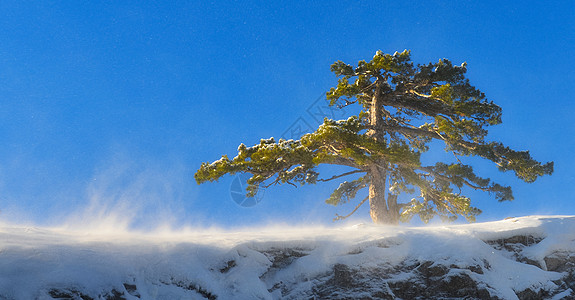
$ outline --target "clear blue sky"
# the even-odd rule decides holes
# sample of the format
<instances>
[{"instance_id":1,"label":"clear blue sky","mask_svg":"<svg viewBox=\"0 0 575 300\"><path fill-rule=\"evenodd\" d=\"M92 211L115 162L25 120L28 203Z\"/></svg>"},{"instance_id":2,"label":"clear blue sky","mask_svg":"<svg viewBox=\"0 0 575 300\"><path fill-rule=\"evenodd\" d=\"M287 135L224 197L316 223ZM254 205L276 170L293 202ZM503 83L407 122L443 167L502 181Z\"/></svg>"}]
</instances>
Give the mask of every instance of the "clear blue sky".
<instances>
[{"instance_id":1,"label":"clear blue sky","mask_svg":"<svg viewBox=\"0 0 575 300\"><path fill-rule=\"evenodd\" d=\"M555 161L555 174L528 185L490 165L479 165L482 174L514 187L516 201L501 204L485 193L472 193L474 204L485 211L478 221L533 214L575 214L575 125L575 67L575 1L540 2L462 1L341 1L326 2L232 1L213 2L201 1L115 1L96 4L71 1L1 1L0 14L0 220L53 224L75 215L100 216L112 211L142 227L169 219L177 224L240 226L276 221L294 224L330 224L335 213L347 214L356 204L333 208L323 203L333 186L279 187L268 189L258 205L248 208L237 205L230 197L231 175L218 182L197 186L192 176L201 162L217 160L223 153L233 157L240 142L251 146L261 138L280 137L295 121L317 126L306 110L337 81L328 68L336 59L351 63L371 58L377 49L390 53L411 48L414 62L425 63L445 57L458 64L467 61L470 81L503 108L503 124L491 129L491 137L519 150L528 148L539 161ZM357 212L357 219L368 219L366 209Z\"/></svg>"}]
</instances>

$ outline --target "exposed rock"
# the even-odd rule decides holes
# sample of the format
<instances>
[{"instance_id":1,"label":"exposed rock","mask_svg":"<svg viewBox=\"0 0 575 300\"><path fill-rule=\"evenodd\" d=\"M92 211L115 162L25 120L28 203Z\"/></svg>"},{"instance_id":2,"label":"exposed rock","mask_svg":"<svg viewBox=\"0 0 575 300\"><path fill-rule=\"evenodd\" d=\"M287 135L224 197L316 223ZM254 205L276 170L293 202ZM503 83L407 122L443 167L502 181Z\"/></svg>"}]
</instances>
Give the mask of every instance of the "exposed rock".
<instances>
[{"instance_id":1,"label":"exposed rock","mask_svg":"<svg viewBox=\"0 0 575 300\"><path fill-rule=\"evenodd\" d=\"M272 248L268 250L262 251L267 258L272 262L272 269L282 268L287 266L291 264L295 260L302 257L306 256L308 250L306 249L297 248L293 249L288 249Z\"/></svg>"},{"instance_id":2,"label":"exposed rock","mask_svg":"<svg viewBox=\"0 0 575 300\"><path fill-rule=\"evenodd\" d=\"M132 284L124 283L123 285L126 290L127 293L137 298L140 298L141 296L139 292L137 290L137 286Z\"/></svg>"},{"instance_id":3,"label":"exposed rock","mask_svg":"<svg viewBox=\"0 0 575 300\"><path fill-rule=\"evenodd\" d=\"M209 300L214 300L218 298L216 294L211 292L200 285L192 282L188 282L183 280L177 280L173 278L172 277L171 282L163 282L163 284L168 285L173 285L182 289L195 292L200 295Z\"/></svg>"},{"instance_id":4,"label":"exposed rock","mask_svg":"<svg viewBox=\"0 0 575 300\"><path fill-rule=\"evenodd\" d=\"M498 250L503 249L510 251L516 252L524 247L529 246L535 245L541 242L544 238L531 235L517 235L506 238L504 238L493 240L486 240L485 242L491 245Z\"/></svg>"},{"instance_id":5,"label":"exposed rock","mask_svg":"<svg viewBox=\"0 0 575 300\"><path fill-rule=\"evenodd\" d=\"M226 273L230 271L231 269L237 265L235 260L231 260L227 262L225 267L221 268L220 271L222 273Z\"/></svg>"},{"instance_id":6,"label":"exposed rock","mask_svg":"<svg viewBox=\"0 0 575 300\"><path fill-rule=\"evenodd\" d=\"M71 300L93 300L95 299L87 295L82 292L75 289L54 289L49 290L48 294L52 299ZM111 291L103 293L97 297L97 299L108 300L126 300L123 292L120 292L114 289L111 290Z\"/></svg>"},{"instance_id":7,"label":"exposed rock","mask_svg":"<svg viewBox=\"0 0 575 300\"><path fill-rule=\"evenodd\" d=\"M489 291L484 288L479 288L475 280L470 277L471 272L467 270L459 269L454 266L450 267L427 261L420 264L415 270L418 270L410 280L401 282L395 282L391 284L391 289L397 297L404 299L446 299L450 298L467 299L498 299L500 298L490 296Z\"/></svg>"},{"instance_id":8,"label":"exposed rock","mask_svg":"<svg viewBox=\"0 0 575 300\"><path fill-rule=\"evenodd\" d=\"M575 254L564 252L556 252L544 258L545 263L548 271L563 272L575 270Z\"/></svg>"},{"instance_id":9,"label":"exposed rock","mask_svg":"<svg viewBox=\"0 0 575 300\"><path fill-rule=\"evenodd\" d=\"M93 298L86 295L74 289L51 289L48 293L51 298L56 299L76 299L89 300L93 300Z\"/></svg>"},{"instance_id":10,"label":"exposed rock","mask_svg":"<svg viewBox=\"0 0 575 300\"><path fill-rule=\"evenodd\" d=\"M510 252L515 260L519 262L535 266L539 268L544 269L544 268L539 261L536 261L524 256L522 252L525 248L531 246L536 245L541 242L544 238L536 236L530 235L515 235L510 237L493 240L485 240L485 242L493 247L497 250L502 250Z\"/></svg>"},{"instance_id":11,"label":"exposed rock","mask_svg":"<svg viewBox=\"0 0 575 300\"><path fill-rule=\"evenodd\" d=\"M521 300L536 300L547 299L550 295L550 293L542 289L538 291L534 291L531 289L527 289L518 293L517 292L517 297Z\"/></svg>"}]
</instances>

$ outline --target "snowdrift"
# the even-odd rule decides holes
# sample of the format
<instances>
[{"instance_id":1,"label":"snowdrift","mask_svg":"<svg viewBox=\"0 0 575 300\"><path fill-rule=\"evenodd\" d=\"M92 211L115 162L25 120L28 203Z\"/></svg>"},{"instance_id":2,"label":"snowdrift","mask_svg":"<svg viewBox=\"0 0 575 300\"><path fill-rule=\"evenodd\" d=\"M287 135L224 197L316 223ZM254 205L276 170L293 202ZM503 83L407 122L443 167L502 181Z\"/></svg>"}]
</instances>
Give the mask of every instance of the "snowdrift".
<instances>
[{"instance_id":1,"label":"snowdrift","mask_svg":"<svg viewBox=\"0 0 575 300\"><path fill-rule=\"evenodd\" d=\"M391 227L368 225L334 228L279 228L233 232L217 230L143 233L131 232L91 232L66 229L25 227L6 224L0 226L0 299L450 299L575 299L575 216L532 216L486 223L429 227Z\"/></svg>"}]
</instances>

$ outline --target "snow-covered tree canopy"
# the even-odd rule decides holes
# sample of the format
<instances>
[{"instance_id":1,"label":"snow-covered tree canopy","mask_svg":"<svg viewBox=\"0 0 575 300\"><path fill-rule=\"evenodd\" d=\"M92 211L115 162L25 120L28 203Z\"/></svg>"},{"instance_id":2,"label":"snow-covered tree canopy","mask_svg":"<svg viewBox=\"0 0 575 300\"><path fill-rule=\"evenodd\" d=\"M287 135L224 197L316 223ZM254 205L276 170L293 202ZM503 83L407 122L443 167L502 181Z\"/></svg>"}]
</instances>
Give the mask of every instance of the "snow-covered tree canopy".
<instances>
[{"instance_id":1,"label":"snow-covered tree canopy","mask_svg":"<svg viewBox=\"0 0 575 300\"><path fill-rule=\"evenodd\" d=\"M466 76L466 63L456 67L446 58L434 63L414 66L408 50L391 55L378 51L370 62L360 61L356 67L337 60L330 68L339 78L338 83L326 93L331 106L341 107L356 105L362 106L360 113L345 120L325 120L315 132L307 134L298 140L284 140L264 139L257 145L250 147L239 145L237 156L231 159L224 155L221 159L212 163L203 163L195 175L196 182L216 181L225 174L248 173L252 175L248 182L248 194L253 195L262 187L285 183L293 185L313 184L324 181L339 180L351 175L350 181L343 181L325 202L334 205L343 204L355 198L358 192L366 187L369 191L368 196L359 202L353 212L369 199L371 217L375 223L397 224L400 220L407 221L418 214L425 223L436 215L451 220L460 215L472 222L481 211L471 206L470 199L462 194L463 187L490 192L500 201L513 200L511 187L501 185L476 175L472 167L461 162L468 156L478 156L493 162L503 171L513 171L516 176L526 182L533 182L539 177L553 172L553 162L543 164L533 159L527 151L515 151L499 142L486 140L488 127L501 123L501 108L487 99L483 93L470 84ZM429 150L433 140L444 142L445 151L453 153L455 162L438 162L433 165L422 165L421 154ZM321 178L316 167L321 164L348 166L353 170L328 178ZM404 203L396 202L401 193L413 195L411 201Z\"/></svg>"}]
</instances>

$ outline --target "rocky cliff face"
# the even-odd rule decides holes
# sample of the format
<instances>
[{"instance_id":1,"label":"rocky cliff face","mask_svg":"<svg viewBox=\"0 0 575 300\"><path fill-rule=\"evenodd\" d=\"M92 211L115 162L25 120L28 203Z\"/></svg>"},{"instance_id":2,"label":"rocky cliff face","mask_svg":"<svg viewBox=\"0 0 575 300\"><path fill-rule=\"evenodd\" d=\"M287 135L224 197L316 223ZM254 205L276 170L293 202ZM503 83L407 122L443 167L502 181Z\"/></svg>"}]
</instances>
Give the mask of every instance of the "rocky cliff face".
<instances>
[{"instance_id":1,"label":"rocky cliff face","mask_svg":"<svg viewBox=\"0 0 575 300\"><path fill-rule=\"evenodd\" d=\"M575 217L527 217L490 223L422 228L360 226L332 229L290 229L243 233L224 232L201 235L190 233L167 239L143 237L133 240L111 241L101 238L82 238L49 231L34 232L29 236L13 228L0 230L0 267L5 275L0 275L0 299L335 299L575 299Z\"/></svg>"},{"instance_id":2,"label":"rocky cliff face","mask_svg":"<svg viewBox=\"0 0 575 300\"><path fill-rule=\"evenodd\" d=\"M478 257L470 261L458 264L447 264L440 262L410 258L396 265L385 265L374 268L364 268L342 264L336 264L325 281L316 285L304 297L324 299L515 299L512 295L499 293L497 287L490 285L489 280L484 280L486 273L492 272L493 268L485 258ZM533 246L529 242L537 243L538 239L531 236L513 236L506 239L496 240L486 240L485 242L493 246L496 251L504 251L503 255L521 264L526 264L548 272L560 272L560 276L551 276L548 281L536 283L513 291L517 299L575 299L575 252L556 252L544 258L544 264L531 260L522 256L522 250L526 247ZM291 296L289 289L285 289L281 296ZM293 299L302 298L305 295L294 295ZM511 280L511 278L501 278L501 280ZM521 276L519 269L516 276Z\"/></svg>"}]
</instances>

